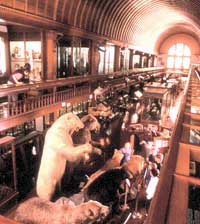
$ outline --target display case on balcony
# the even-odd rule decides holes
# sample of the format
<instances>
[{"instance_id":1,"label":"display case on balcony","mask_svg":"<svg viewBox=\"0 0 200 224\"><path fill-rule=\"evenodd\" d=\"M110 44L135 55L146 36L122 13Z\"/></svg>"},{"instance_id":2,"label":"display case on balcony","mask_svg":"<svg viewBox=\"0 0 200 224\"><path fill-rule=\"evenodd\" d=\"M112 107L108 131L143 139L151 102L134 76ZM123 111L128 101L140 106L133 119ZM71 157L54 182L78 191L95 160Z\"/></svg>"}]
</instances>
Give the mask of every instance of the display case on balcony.
<instances>
[{"instance_id":1,"label":"display case on balcony","mask_svg":"<svg viewBox=\"0 0 200 224\"><path fill-rule=\"evenodd\" d=\"M6 136L2 138L0 138L0 211L3 212L7 205L8 206L10 202L14 200L18 194L17 187L17 179L15 150L15 138L11 136Z\"/></svg>"},{"instance_id":2,"label":"display case on balcony","mask_svg":"<svg viewBox=\"0 0 200 224\"><path fill-rule=\"evenodd\" d=\"M64 78L73 76L88 75L90 70L89 65L90 51L91 41L87 39L73 38L72 38L64 36L62 38L58 39L57 44L57 78Z\"/></svg>"},{"instance_id":3,"label":"display case on balcony","mask_svg":"<svg viewBox=\"0 0 200 224\"><path fill-rule=\"evenodd\" d=\"M42 67L41 54L41 41L10 41L10 48L11 68L11 72L13 72L21 67L23 67L25 63L29 63L31 66L31 68L33 75L37 76L41 76Z\"/></svg>"},{"instance_id":4,"label":"display case on balcony","mask_svg":"<svg viewBox=\"0 0 200 224\"><path fill-rule=\"evenodd\" d=\"M141 119L143 123L153 124L158 125L162 125L162 123L164 120L169 114L169 112L171 101L168 89L160 86L154 87L149 86L144 88L143 98L144 108Z\"/></svg>"}]
</instances>

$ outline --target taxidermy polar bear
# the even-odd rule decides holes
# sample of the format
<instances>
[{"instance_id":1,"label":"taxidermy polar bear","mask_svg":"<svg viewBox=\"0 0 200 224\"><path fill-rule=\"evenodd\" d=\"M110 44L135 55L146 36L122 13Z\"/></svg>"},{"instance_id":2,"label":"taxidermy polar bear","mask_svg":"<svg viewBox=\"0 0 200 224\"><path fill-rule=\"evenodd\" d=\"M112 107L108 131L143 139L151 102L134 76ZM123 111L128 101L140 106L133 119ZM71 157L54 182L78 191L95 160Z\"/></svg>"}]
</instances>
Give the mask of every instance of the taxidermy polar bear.
<instances>
[{"instance_id":1,"label":"taxidermy polar bear","mask_svg":"<svg viewBox=\"0 0 200 224\"><path fill-rule=\"evenodd\" d=\"M92 117L87 115L87 119L83 120L83 123L79 118L79 117L72 113L67 113L58 118L48 130L46 134L45 139L41 161L37 180L36 189L38 196L44 199L49 200L51 199L54 193L57 184L60 182L65 170L66 162L73 167L78 164L82 160L86 160L90 158L90 154L92 154L92 146L88 143L76 146L74 146L72 138L72 134L80 129L84 128L84 122L85 122Z\"/></svg>"},{"instance_id":2,"label":"taxidermy polar bear","mask_svg":"<svg viewBox=\"0 0 200 224\"><path fill-rule=\"evenodd\" d=\"M109 213L110 210L108 206L104 206L104 205L96 201L91 200L82 204L75 206L72 201L71 201L66 198L60 198L54 203L37 197L33 197L24 202L18 206L15 212L14 219L19 222L25 224L89 224L96 223L96 221L101 221L105 219Z\"/></svg>"}]
</instances>

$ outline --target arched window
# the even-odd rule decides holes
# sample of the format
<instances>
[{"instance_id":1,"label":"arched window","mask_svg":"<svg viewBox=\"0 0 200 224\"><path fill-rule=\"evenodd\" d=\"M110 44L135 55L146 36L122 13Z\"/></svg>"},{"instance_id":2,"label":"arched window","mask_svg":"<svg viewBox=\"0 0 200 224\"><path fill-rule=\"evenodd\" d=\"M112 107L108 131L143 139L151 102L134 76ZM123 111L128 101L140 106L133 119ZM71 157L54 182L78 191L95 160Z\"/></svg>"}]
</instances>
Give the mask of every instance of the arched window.
<instances>
[{"instance_id":1,"label":"arched window","mask_svg":"<svg viewBox=\"0 0 200 224\"><path fill-rule=\"evenodd\" d=\"M179 69L189 69L190 64L190 60L191 52L188 46L182 43L177 43L171 47L168 52L167 66L168 68Z\"/></svg>"}]
</instances>

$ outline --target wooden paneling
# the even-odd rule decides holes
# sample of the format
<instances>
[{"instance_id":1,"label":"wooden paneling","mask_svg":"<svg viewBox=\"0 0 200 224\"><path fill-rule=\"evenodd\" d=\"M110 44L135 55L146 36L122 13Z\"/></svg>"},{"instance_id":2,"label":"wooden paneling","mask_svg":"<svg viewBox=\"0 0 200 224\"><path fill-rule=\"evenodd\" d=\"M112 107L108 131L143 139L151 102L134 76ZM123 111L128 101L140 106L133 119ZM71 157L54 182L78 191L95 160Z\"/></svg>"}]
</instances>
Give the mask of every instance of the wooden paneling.
<instances>
[{"instance_id":1,"label":"wooden paneling","mask_svg":"<svg viewBox=\"0 0 200 224\"><path fill-rule=\"evenodd\" d=\"M181 180L177 178L174 178L173 188L171 196L171 198L169 206L169 211L167 220L166 224L186 224L187 211L188 203L188 181Z\"/></svg>"},{"instance_id":2,"label":"wooden paneling","mask_svg":"<svg viewBox=\"0 0 200 224\"><path fill-rule=\"evenodd\" d=\"M57 1L58 0L51 1L53 0L46 0L46 2L45 7L46 5L45 10L46 17L50 18L51 19L55 18L54 17L54 8L57 9L56 5Z\"/></svg>"},{"instance_id":3,"label":"wooden paneling","mask_svg":"<svg viewBox=\"0 0 200 224\"><path fill-rule=\"evenodd\" d=\"M54 9L54 14L53 19L61 22L62 20L62 13L64 5L64 1L66 0L56 0L56 3Z\"/></svg>"},{"instance_id":4,"label":"wooden paneling","mask_svg":"<svg viewBox=\"0 0 200 224\"><path fill-rule=\"evenodd\" d=\"M178 150L178 154L176 166L176 170L175 171L177 174L186 175L188 176L189 174L189 170L190 154L190 149L187 145L179 144Z\"/></svg>"}]
</instances>

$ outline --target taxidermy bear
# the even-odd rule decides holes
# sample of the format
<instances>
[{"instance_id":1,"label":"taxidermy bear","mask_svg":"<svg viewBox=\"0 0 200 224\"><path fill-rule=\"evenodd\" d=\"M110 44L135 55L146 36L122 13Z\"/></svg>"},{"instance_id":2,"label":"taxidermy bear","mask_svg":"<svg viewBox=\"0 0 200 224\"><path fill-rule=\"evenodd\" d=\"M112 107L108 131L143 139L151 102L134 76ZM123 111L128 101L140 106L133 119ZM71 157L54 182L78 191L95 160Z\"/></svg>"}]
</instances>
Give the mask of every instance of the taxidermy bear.
<instances>
[{"instance_id":1,"label":"taxidermy bear","mask_svg":"<svg viewBox=\"0 0 200 224\"><path fill-rule=\"evenodd\" d=\"M74 146L72 138L72 134L76 131L84 127L84 122L88 122L86 121L92 117L88 115L81 121L78 116L72 113L67 113L58 118L48 130L46 134L45 139L41 161L37 181L36 188L38 196L44 199L49 200L51 199L54 193L56 186L60 182L65 170L66 162L69 168L77 166L81 161L88 160L93 152L92 146L88 143L76 146ZM98 128L98 125L95 120L96 127L93 123L90 128Z\"/></svg>"},{"instance_id":2,"label":"taxidermy bear","mask_svg":"<svg viewBox=\"0 0 200 224\"><path fill-rule=\"evenodd\" d=\"M47 200L35 197L29 199L23 203L19 205L15 212L15 216L14 219L19 222L25 224L90 224L99 221L103 220L109 213L109 207L105 206L100 203L96 201L89 201L76 206L68 199L63 197L59 199L54 203Z\"/></svg>"}]
</instances>

